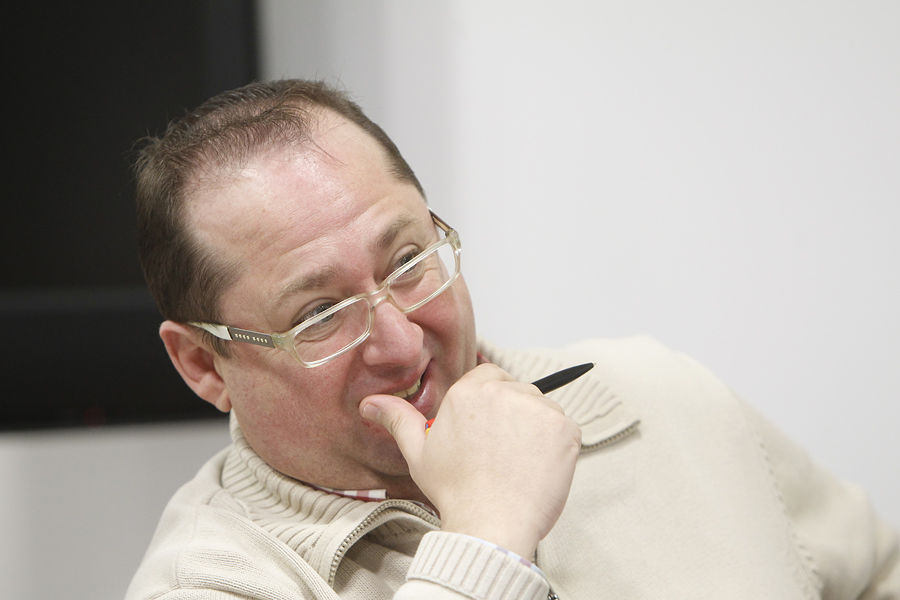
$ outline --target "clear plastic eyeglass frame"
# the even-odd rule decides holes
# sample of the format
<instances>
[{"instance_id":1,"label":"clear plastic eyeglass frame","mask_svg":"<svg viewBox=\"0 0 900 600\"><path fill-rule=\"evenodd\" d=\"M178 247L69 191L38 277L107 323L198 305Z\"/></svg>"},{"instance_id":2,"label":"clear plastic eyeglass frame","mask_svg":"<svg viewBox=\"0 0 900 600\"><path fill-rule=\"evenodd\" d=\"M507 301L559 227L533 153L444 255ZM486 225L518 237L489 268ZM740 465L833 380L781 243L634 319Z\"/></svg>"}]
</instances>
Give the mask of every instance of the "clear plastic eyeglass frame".
<instances>
[{"instance_id":1,"label":"clear plastic eyeglass frame","mask_svg":"<svg viewBox=\"0 0 900 600\"><path fill-rule=\"evenodd\" d=\"M189 324L204 330L220 339L253 344L283 350L289 353L304 367L311 368L324 364L353 349L367 339L371 332L374 309L387 298L404 314L414 311L430 301L449 288L459 276L461 245L458 233L434 213L430 211L433 222L444 234L444 238L430 245L412 259L390 274L377 289L347 298L283 333L265 333L237 328L225 325L202 322L189 322ZM364 331L346 346L318 360L308 361L301 358L297 351L294 341L297 335L306 329L328 320L335 312L362 300L368 304L367 324ZM391 285L423 261L433 256L447 244L452 248L456 271L437 289L424 298L405 308L400 307L390 294Z\"/></svg>"}]
</instances>

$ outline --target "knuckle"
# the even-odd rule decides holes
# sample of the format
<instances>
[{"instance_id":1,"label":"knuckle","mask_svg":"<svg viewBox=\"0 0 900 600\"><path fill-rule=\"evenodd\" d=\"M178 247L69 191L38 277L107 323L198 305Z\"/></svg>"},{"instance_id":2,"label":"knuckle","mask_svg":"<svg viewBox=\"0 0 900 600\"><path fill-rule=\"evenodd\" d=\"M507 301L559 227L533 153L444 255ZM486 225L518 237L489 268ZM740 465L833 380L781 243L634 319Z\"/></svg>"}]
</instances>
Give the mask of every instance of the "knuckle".
<instances>
[{"instance_id":1,"label":"knuckle","mask_svg":"<svg viewBox=\"0 0 900 600\"><path fill-rule=\"evenodd\" d=\"M492 380L510 381L512 378L507 372L497 365L492 363L483 363L475 367L474 372L478 373L479 376L483 376Z\"/></svg>"},{"instance_id":2,"label":"knuckle","mask_svg":"<svg viewBox=\"0 0 900 600\"><path fill-rule=\"evenodd\" d=\"M551 418L556 436L561 440L569 441L570 440L574 449L580 449L582 442L582 433L581 429L576 422L566 415L561 411L554 413Z\"/></svg>"},{"instance_id":3,"label":"knuckle","mask_svg":"<svg viewBox=\"0 0 900 600\"><path fill-rule=\"evenodd\" d=\"M576 447L580 449L582 445L582 431L580 427L573 423L572 425L573 427L573 440Z\"/></svg>"},{"instance_id":4,"label":"knuckle","mask_svg":"<svg viewBox=\"0 0 900 600\"><path fill-rule=\"evenodd\" d=\"M507 387L503 381L494 380L490 380L482 384L482 388L485 394L492 396L499 396L507 391Z\"/></svg>"}]
</instances>

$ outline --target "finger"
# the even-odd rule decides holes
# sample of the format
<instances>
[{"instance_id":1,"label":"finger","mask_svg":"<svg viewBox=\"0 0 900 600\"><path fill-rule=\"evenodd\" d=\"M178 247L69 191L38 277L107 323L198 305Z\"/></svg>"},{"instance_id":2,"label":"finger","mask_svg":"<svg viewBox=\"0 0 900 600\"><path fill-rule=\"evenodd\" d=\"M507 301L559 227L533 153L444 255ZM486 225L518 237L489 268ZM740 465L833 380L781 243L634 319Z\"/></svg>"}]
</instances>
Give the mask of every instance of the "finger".
<instances>
[{"instance_id":1,"label":"finger","mask_svg":"<svg viewBox=\"0 0 900 600\"><path fill-rule=\"evenodd\" d=\"M541 399L545 405L554 410L561 413L565 414L565 412L561 405L555 400L549 397L545 394L538 388L532 384L524 384L533 390L532 395L536 397Z\"/></svg>"},{"instance_id":2,"label":"finger","mask_svg":"<svg viewBox=\"0 0 900 600\"><path fill-rule=\"evenodd\" d=\"M481 363L462 377L470 381L489 381L493 380L508 381L514 381L511 375L498 366L492 363Z\"/></svg>"},{"instance_id":3,"label":"finger","mask_svg":"<svg viewBox=\"0 0 900 600\"><path fill-rule=\"evenodd\" d=\"M519 394L523 397L529 398L533 401L538 402L558 412L564 412L560 404L540 391L540 389L531 383L522 382L513 380L502 380L494 382L489 379L486 383L489 386L497 386L499 387L484 388L496 391L502 390L503 393L512 392Z\"/></svg>"},{"instance_id":4,"label":"finger","mask_svg":"<svg viewBox=\"0 0 900 600\"><path fill-rule=\"evenodd\" d=\"M391 395L376 394L364 398L359 407L361 416L384 427L396 441L401 452L408 463L418 462L425 436L425 417L404 399Z\"/></svg>"}]
</instances>

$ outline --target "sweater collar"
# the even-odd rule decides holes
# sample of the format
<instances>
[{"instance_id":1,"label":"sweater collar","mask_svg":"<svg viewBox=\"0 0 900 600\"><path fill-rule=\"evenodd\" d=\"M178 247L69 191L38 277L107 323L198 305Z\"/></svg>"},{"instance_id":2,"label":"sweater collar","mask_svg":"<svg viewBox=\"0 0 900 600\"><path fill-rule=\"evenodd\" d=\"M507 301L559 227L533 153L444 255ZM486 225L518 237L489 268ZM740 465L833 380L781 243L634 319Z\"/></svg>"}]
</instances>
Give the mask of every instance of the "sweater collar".
<instances>
[{"instance_id":1,"label":"sweater collar","mask_svg":"<svg viewBox=\"0 0 900 600\"><path fill-rule=\"evenodd\" d=\"M222 472L222 484L239 506L239 511L255 524L290 547L331 586L339 564L345 552L357 540L376 528L392 524L410 530L417 528L424 533L439 526L438 520L427 511L410 500L386 500L378 502L368 502L314 488L279 472L268 465L248 444L233 413L230 422L232 441Z\"/></svg>"}]
</instances>

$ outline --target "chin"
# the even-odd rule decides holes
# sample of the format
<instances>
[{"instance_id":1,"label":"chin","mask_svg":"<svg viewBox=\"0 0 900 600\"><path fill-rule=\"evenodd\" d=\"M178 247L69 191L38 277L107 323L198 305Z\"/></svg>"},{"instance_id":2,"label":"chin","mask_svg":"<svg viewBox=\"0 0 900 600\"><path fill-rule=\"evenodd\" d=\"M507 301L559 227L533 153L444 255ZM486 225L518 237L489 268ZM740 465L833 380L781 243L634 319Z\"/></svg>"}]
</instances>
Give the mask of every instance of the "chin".
<instances>
[{"instance_id":1,"label":"chin","mask_svg":"<svg viewBox=\"0 0 900 600\"><path fill-rule=\"evenodd\" d=\"M385 449L376 456L371 456L373 468L382 474L387 477L395 478L399 477L404 478L410 477L410 473L408 464L396 444L389 448Z\"/></svg>"}]
</instances>

